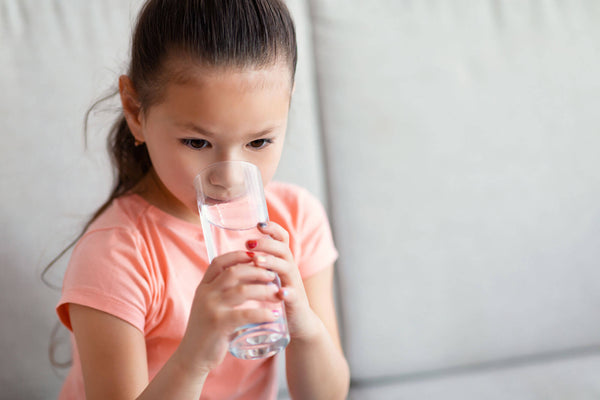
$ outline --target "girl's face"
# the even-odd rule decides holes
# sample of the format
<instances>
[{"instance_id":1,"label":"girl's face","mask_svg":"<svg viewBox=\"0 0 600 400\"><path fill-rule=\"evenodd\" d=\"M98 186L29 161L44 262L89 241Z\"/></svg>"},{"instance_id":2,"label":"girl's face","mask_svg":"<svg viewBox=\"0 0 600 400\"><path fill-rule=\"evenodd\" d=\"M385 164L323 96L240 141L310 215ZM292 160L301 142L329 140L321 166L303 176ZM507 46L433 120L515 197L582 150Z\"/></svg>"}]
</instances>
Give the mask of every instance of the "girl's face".
<instances>
[{"instance_id":1,"label":"girl's face","mask_svg":"<svg viewBox=\"0 0 600 400\"><path fill-rule=\"evenodd\" d=\"M128 114L125 99L124 106L128 122L136 139L146 144L153 166L153 183L144 185L148 197L155 199L170 211L187 218L197 215L196 197L193 181L198 172L212 163L229 160L238 160L250 162L259 168L265 185L272 179L281 156L286 130L291 91L289 68L283 64L262 69L251 70L214 70L197 67L193 73L188 73L184 82L174 82L167 84L162 101L137 116ZM132 124L132 117L140 122Z\"/></svg>"}]
</instances>

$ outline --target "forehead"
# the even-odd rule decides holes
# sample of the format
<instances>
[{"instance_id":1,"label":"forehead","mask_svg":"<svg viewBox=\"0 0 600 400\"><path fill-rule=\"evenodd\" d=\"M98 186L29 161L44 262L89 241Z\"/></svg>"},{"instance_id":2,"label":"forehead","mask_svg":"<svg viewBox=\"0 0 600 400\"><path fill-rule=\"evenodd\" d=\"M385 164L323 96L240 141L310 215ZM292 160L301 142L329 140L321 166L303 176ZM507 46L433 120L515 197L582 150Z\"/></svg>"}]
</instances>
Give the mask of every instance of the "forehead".
<instances>
[{"instance_id":1,"label":"forehead","mask_svg":"<svg viewBox=\"0 0 600 400\"><path fill-rule=\"evenodd\" d=\"M268 126L284 126L289 111L291 91L290 72L286 65L274 65L266 67L241 69L237 68L209 68L202 66L189 66L177 76L178 79L170 79L163 88L161 99L147 110L147 116L159 117L164 121L170 121L180 125L196 125L216 134L231 132L242 134L251 131L259 131Z\"/></svg>"},{"instance_id":2,"label":"forehead","mask_svg":"<svg viewBox=\"0 0 600 400\"><path fill-rule=\"evenodd\" d=\"M166 79L168 83L183 84L193 83L197 86L208 86L212 84L221 84L225 81L234 82L238 85L240 90L271 89L286 89L291 92L293 81L289 66L285 62L281 61L262 66L249 66L245 67L233 66L212 66L192 61L183 57L170 57L165 66Z\"/></svg>"}]
</instances>

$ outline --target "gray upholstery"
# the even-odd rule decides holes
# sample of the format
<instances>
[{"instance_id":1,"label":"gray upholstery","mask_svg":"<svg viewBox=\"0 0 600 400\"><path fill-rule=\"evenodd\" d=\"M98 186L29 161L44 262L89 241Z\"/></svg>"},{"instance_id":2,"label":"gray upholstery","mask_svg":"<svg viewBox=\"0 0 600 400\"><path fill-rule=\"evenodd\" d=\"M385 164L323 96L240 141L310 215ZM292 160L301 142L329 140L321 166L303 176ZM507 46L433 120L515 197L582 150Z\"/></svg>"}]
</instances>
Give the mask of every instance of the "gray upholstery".
<instances>
[{"instance_id":1,"label":"gray upholstery","mask_svg":"<svg viewBox=\"0 0 600 400\"><path fill-rule=\"evenodd\" d=\"M42 283L40 276L43 267L75 237L88 215L108 193L111 178L100 130L96 129L107 116L105 111L93 117L89 135L88 150L84 152L83 117L88 107L110 87L125 58L129 32L130 5L122 0L81 2L74 0L69 1L1 0L0 5L0 129L2 136L0 167L2 178L2 205L0 307L2 322L0 337L1 366L0 371L0 399L56 399L64 371L52 369L48 357L48 346L56 318L53 309L60 293ZM55 284L60 284L64 263L60 263L47 278ZM65 346L60 346L59 359L66 360Z\"/></svg>"},{"instance_id":2,"label":"gray upholstery","mask_svg":"<svg viewBox=\"0 0 600 400\"><path fill-rule=\"evenodd\" d=\"M293 0L288 2L297 22L300 58L287 142L278 177L305 185L327 204L340 254L336 275L342 334L353 377L351 399L589 399L600 397L600 317L600 53L600 5L594 0L548 1ZM111 178L104 149L105 126L114 117L114 101L91 116L86 151L82 133L84 112L124 72L130 27L141 0L0 0L0 103L2 210L0 302L1 332L0 399L55 399L64 372L52 370L46 350L55 321L54 306L60 294L40 281L42 267L75 236L88 215L107 195ZM48 275L49 280L59 285L64 261Z\"/></svg>"},{"instance_id":3,"label":"gray upholstery","mask_svg":"<svg viewBox=\"0 0 600 400\"><path fill-rule=\"evenodd\" d=\"M371 382L353 388L350 400L392 400L405 399L428 400L452 399L465 400L529 400L533 399L554 400L594 400L600 398L600 390L598 386L598 372L600 368L600 357L596 356L586 356L571 357L564 359L529 359L519 363L507 363L506 365L463 369L426 376L411 376L396 380Z\"/></svg>"},{"instance_id":4,"label":"gray upholstery","mask_svg":"<svg viewBox=\"0 0 600 400\"><path fill-rule=\"evenodd\" d=\"M384 376L398 376L597 345L600 322L596 312L600 303L600 104L600 53L600 10L595 1L547 2L523 1L352 2L312 1L318 77L332 218L342 257L338 263L346 344L354 378L360 382Z\"/></svg>"}]
</instances>

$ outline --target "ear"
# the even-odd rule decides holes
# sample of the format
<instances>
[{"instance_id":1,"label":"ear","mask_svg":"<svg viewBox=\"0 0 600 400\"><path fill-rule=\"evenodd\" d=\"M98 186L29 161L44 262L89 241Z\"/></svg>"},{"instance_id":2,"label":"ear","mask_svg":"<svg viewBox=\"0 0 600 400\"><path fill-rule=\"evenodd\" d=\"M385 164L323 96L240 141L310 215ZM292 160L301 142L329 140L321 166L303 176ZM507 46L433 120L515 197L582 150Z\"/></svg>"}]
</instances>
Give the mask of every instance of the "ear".
<instances>
[{"instance_id":1,"label":"ear","mask_svg":"<svg viewBox=\"0 0 600 400\"><path fill-rule=\"evenodd\" d=\"M119 79L119 93L125 117L130 130L132 133L136 141L140 142L144 142L144 139L142 127L142 112L140 103L138 99L138 96L129 77L123 74Z\"/></svg>"}]
</instances>

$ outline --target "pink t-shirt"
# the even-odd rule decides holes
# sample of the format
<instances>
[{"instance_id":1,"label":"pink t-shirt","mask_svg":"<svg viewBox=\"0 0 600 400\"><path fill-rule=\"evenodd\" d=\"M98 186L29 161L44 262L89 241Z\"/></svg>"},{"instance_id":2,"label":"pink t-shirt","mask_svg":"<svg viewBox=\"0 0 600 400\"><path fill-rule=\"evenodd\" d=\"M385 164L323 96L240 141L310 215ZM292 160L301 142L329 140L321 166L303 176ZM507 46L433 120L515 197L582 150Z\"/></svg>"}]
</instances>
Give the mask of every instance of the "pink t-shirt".
<instances>
[{"instance_id":1,"label":"pink t-shirt","mask_svg":"<svg viewBox=\"0 0 600 400\"><path fill-rule=\"evenodd\" d=\"M68 311L68 303L84 305L109 313L126 321L145 334L149 376L151 380L176 349L185 331L195 291L208 265L202 231L200 226L176 218L151 205L138 195L127 195L117 199L92 225L75 246L64 278L62 296L57 307L58 316L65 326L71 329ZM282 225L290 234L290 247L303 279L308 277L333 264L337 256L326 215L320 203L305 190L294 185L272 182L265 189L270 220ZM276 366L273 357L265 360L240 360L228 354L223 363L208 376L200 399L274 399L277 392ZM64 383L60 399L84 399L83 379L76 346L73 346L73 365Z\"/></svg>"}]
</instances>

